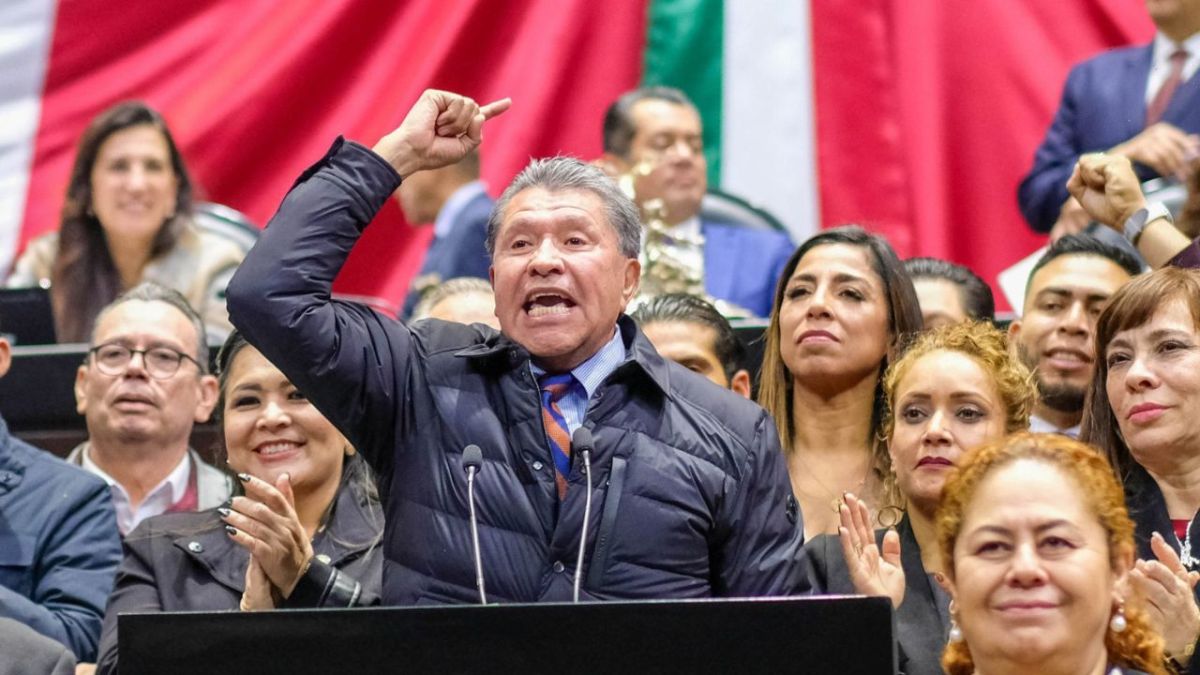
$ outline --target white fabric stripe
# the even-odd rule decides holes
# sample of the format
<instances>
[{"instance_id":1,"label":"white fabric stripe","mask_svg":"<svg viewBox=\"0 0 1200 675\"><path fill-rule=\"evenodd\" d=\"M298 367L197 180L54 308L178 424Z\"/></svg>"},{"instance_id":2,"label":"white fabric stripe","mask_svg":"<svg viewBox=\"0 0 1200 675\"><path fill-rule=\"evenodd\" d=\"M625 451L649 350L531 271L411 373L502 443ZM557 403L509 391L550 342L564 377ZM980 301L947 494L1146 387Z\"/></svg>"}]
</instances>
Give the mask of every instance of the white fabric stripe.
<instances>
[{"instance_id":1,"label":"white fabric stripe","mask_svg":"<svg viewBox=\"0 0 1200 675\"><path fill-rule=\"evenodd\" d=\"M55 0L3 0L0 4L0 271L7 274L19 239L41 107L41 98L56 6Z\"/></svg>"},{"instance_id":2,"label":"white fabric stripe","mask_svg":"<svg viewBox=\"0 0 1200 675\"><path fill-rule=\"evenodd\" d=\"M785 224L798 244L820 228L816 159L815 112L812 67L810 0L760 0L756 2L726 0L724 10L723 103L722 129L721 188L771 212Z\"/></svg>"}]
</instances>

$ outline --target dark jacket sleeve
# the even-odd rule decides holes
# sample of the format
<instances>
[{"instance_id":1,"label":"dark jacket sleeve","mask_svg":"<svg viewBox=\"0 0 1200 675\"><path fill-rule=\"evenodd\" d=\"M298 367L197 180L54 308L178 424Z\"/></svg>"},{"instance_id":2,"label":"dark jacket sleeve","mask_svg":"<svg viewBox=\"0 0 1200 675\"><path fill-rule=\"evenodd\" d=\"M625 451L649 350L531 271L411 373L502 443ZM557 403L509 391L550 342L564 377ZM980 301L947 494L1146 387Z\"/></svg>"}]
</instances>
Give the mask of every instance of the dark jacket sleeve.
<instances>
[{"instance_id":1,"label":"dark jacket sleeve","mask_svg":"<svg viewBox=\"0 0 1200 675\"><path fill-rule=\"evenodd\" d=\"M1191 269L1200 268L1200 238L1195 240L1182 251L1169 261L1168 265L1173 267Z\"/></svg>"},{"instance_id":2,"label":"dark jacket sleeve","mask_svg":"<svg viewBox=\"0 0 1200 675\"><path fill-rule=\"evenodd\" d=\"M79 661L91 661L95 657L105 605L120 558L120 542L110 490L107 485L98 480L88 480L82 491L77 490L77 484L64 486L52 484L43 486L48 492L74 494L70 503L61 506L62 519L46 523L49 533L35 564L40 569L28 598L0 585L0 616L11 618L71 648ZM61 495L47 494L48 500Z\"/></svg>"},{"instance_id":3,"label":"dark jacket sleeve","mask_svg":"<svg viewBox=\"0 0 1200 675\"><path fill-rule=\"evenodd\" d=\"M125 612L158 612L163 611L152 560L152 548L156 538L145 529L148 525L144 525L131 532L124 545L125 555L118 572L115 586L104 617L96 672L100 675L118 673L118 637L117 632L118 614Z\"/></svg>"},{"instance_id":4,"label":"dark jacket sleeve","mask_svg":"<svg viewBox=\"0 0 1200 675\"><path fill-rule=\"evenodd\" d=\"M1079 156L1087 149L1082 148L1077 129L1077 101L1085 76L1082 65L1074 67L1068 77L1058 109L1044 139L1036 152L1033 166L1018 187L1018 200L1021 211L1030 227L1036 232L1048 233L1057 220L1063 204L1069 195L1065 187Z\"/></svg>"},{"instance_id":5,"label":"dark jacket sleeve","mask_svg":"<svg viewBox=\"0 0 1200 675\"><path fill-rule=\"evenodd\" d=\"M363 594L363 586L357 579L331 565L314 559L306 572L297 583L291 594L280 607L285 608L323 608L332 607L339 608L363 606L377 602L379 598Z\"/></svg>"},{"instance_id":6,"label":"dark jacket sleeve","mask_svg":"<svg viewBox=\"0 0 1200 675\"><path fill-rule=\"evenodd\" d=\"M722 508L721 523L726 535L714 553L714 590L717 595L737 597L776 596L806 594L809 588L801 560L803 541L803 521L792 491L774 422L764 411L759 418L744 470Z\"/></svg>"},{"instance_id":7,"label":"dark jacket sleeve","mask_svg":"<svg viewBox=\"0 0 1200 675\"><path fill-rule=\"evenodd\" d=\"M228 286L227 301L231 322L331 420L382 476L387 474L395 439L397 404L407 373L412 338L404 326L365 307L331 300L331 285L364 228L398 186L401 179L385 161L363 146L338 139L325 157L307 171L297 181Z\"/></svg>"}]
</instances>

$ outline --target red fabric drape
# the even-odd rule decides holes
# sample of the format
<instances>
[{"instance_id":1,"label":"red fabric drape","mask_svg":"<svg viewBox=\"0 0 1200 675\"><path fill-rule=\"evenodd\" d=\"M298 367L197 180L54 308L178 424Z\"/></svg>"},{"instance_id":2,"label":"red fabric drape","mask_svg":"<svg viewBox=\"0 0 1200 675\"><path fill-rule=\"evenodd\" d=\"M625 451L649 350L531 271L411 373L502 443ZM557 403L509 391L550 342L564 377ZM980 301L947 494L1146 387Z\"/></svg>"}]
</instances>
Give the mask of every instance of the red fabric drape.
<instances>
[{"instance_id":1,"label":"red fabric drape","mask_svg":"<svg viewBox=\"0 0 1200 675\"><path fill-rule=\"evenodd\" d=\"M320 157L338 133L370 145L396 125L424 87L461 91L482 100L512 95L515 107L488 127L483 148L484 176L495 193L532 157L565 153L589 158L600 154L600 123L605 105L640 79L646 0L621 0L599 3L582 0L408 0L400 3L369 0L196 0L166 3L159 0L63 0L58 8L21 241L55 228L75 144L91 116L118 100L140 97L165 113L195 177L209 198L241 210L264 225L299 172ZM431 232L406 227L394 201L387 206L351 257L336 286L338 291L381 296L397 303L420 261Z\"/></svg>"},{"instance_id":2,"label":"red fabric drape","mask_svg":"<svg viewBox=\"0 0 1200 675\"><path fill-rule=\"evenodd\" d=\"M1016 206L1016 188L1050 122L1071 65L1106 48L1148 41L1154 33L1142 0L1074 0L1058 2L1039 0L812 0L819 175L824 225L859 221L889 236L902 256L931 255L967 264L989 280L1046 241L1028 230Z\"/></svg>"}]
</instances>

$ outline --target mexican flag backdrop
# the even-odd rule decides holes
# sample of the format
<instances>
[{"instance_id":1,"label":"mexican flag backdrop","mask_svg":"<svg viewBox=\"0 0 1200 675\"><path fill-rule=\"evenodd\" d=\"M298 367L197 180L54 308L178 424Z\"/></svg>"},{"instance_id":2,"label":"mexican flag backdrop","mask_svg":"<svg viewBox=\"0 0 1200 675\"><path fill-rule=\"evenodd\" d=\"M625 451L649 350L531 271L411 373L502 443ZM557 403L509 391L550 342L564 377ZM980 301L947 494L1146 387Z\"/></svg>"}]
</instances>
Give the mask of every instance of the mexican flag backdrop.
<instances>
[{"instance_id":1,"label":"mexican flag backdrop","mask_svg":"<svg viewBox=\"0 0 1200 675\"><path fill-rule=\"evenodd\" d=\"M1146 41L1154 34L1141 0L348 0L4 0L0 5L0 266L6 267L31 237L55 229L75 144L91 116L120 99L142 98L164 113L206 198L232 206L263 226L298 174L340 133L369 145L396 125L424 87L458 90L482 101L511 95L515 107L488 127L483 148L484 177L496 194L530 158L563 153L590 159L599 155L602 111L618 94L641 83L677 85L695 98L704 118L712 184L765 207L780 218L798 241L820 228L855 221L887 235L903 256L932 255L970 265L989 280L1043 243L1026 229L1015 205L1015 190L1052 115L1070 65L1104 48ZM388 203L339 277L336 290L399 302L432 234L405 224L396 205Z\"/></svg>"}]
</instances>

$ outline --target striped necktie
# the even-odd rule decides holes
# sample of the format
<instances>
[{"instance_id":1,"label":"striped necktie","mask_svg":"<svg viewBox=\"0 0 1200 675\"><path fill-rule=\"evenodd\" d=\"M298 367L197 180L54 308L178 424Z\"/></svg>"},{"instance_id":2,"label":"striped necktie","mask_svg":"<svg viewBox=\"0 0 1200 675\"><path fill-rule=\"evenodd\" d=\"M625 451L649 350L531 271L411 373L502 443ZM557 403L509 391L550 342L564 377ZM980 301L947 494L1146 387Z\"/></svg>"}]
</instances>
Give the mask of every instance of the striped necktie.
<instances>
[{"instance_id":1,"label":"striped necktie","mask_svg":"<svg viewBox=\"0 0 1200 675\"><path fill-rule=\"evenodd\" d=\"M565 497L567 486L567 477L570 472L570 448L571 440L569 428L558 403L576 382L570 373L545 375L538 379L541 390L542 414L545 429L555 467L555 475L558 494L560 501Z\"/></svg>"}]
</instances>

